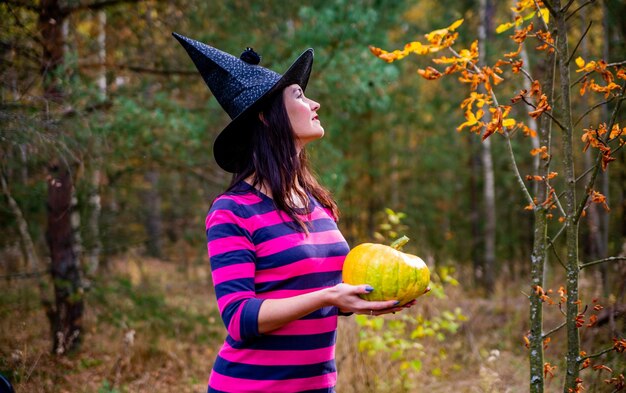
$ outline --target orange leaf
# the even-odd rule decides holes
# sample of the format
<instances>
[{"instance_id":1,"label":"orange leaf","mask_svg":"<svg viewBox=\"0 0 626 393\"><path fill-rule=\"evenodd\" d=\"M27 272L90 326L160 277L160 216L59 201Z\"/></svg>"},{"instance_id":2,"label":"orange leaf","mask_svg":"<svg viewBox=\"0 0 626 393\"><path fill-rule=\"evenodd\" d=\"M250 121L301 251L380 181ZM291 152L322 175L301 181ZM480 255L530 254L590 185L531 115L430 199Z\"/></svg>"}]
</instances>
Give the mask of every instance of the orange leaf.
<instances>
[{"instance_id":1,"label":"orange leaf","mask_svg":"<svg viewBox=\"0 0 626 393\"><path fill-rule=\"evenodd\" d=\"M614 338L613 341L614 341L614 345L613 347L618 353L622 353L626 351L626 339L619 339Z\"/></svg>"},{"instance_id":2,"label":"orange leaf","mask_svg":"<svg viewBox=\"0 0 626 393\"><path fill-rule=\"evenodd\" d=\"M589 319L589 324L585 325L588 327L594 327L592 326L596 325L598 319L597 315L591 315Z\"/></svg>"},{"instance_id":3,"label":"orange leaf","mask_svg":"<svg viewBox=\"0 0 626 393\"><path fill-rule=\"evenodd\" d=\"M554 372L557 368L557 366L553 366L549 363L548 362L544 363L544 378L553 378L554 376Z\"/></svg>"},{"instance_id":4,"label":"orange leaf","mask_svg":"<svg viewBox=\"0 0 626 393\"><path fill-rule=\"evenodd\" d=\"M604 365L595 365L597 366L593 366L593 370L600 371L604 370L607 371L612 374L613 372L614 371L610 368Z\"/></svg>"},{"instance_id":5,"label":"orange leaf","mask_svg":"<svg viewBox=\"0 0 626 393\"><path fill-rule=\"evenodd\" d=\"M444 75L443 74L434 68L429 66L424 70L425 69L418 69L417 73L426 79L431 80L435 80L440 78Z\"/></svg>"}]
</instances>

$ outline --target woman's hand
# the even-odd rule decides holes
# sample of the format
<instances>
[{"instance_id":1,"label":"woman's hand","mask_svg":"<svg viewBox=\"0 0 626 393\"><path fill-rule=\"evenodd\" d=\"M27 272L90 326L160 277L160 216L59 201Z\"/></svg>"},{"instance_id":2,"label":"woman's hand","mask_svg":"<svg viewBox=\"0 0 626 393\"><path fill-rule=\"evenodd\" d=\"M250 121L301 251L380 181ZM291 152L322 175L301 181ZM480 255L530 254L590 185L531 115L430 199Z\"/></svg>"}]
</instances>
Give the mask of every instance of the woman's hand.
<instances>
[{"instance_id":1,"label":"woman's hand","mask_svg":"<svg viewBox=\"0 0 626 393\"><path fill-rule=\"evenodd\" d=\"M381 315L401 311L414 305L416 301L414 300L402 306L398 306L399 302L395 300L383 301L368 301L363 299L358 295L369 293L376 290L368 285L360 285L356 286L348 284L342 283L327 289L328 292L329 304L338 307L341 312L352 312L357 314L372 315Z\"/></svg>"}]
</instances>

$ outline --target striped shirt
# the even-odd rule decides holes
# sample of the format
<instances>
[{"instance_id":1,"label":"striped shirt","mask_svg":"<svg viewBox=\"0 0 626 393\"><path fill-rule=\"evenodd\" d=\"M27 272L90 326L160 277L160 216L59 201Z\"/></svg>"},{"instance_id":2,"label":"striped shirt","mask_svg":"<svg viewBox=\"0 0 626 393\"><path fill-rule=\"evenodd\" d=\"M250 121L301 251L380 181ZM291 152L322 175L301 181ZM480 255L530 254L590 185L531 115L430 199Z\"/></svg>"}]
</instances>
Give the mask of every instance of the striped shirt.
<instances>
[{"instance_id":1,"label":"striped shirt","mask_svg":"<svg viewBox=\"0 0 626 393\"><path fill-rule=\"evenodd\" d=\"M280 299L310 292L341 283L341 269L349 248L329 210L322 207L314 198L310 197L311 213L298 216L309 226L309 235L299 232L286 223L293 221L284 213L276 210L271 199L243 181L232 191L221 195L214 202L205 221L209 254L218 307L228 334L218 354L210 376L208 392L333 392L336 383L335 348L338 311L336 307L324 307L269 333L260 334L258 330L258 315L261 304L266 299Z\"/></svg>"}]
</instances>

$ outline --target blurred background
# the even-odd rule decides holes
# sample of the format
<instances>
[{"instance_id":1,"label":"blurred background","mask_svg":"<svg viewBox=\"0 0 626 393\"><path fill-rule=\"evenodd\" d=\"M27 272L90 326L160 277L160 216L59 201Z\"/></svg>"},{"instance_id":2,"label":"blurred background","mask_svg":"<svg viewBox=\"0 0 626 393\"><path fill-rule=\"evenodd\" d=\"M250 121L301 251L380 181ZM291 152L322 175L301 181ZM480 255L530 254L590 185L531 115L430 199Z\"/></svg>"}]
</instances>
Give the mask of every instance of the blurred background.
<instances>
[{"instance_id":1,"label":"blurred background","mask_svg":"<svg viewBox=\"0 0 626 393\"><path fill-rule=\"evenodd\" d=\"M213 296L203 223L212 200L227 186L231 178L214 163L211 143L229 120L172 34L173 30L236 55L250 46L262 56L261 65L282 73L305 48L315 48L315 62L307 95L322 104L318 112L327 136L308 146L311 161L323 184L332 191L341 210L340 227L351 246L366 241L388 242L404 233L412 239L405 249L422 257L434 273L433 292L406 315L375 319L349 318L341 321L338 350L339 392L417 392L426 391L527 392L527 354L523 339L528 327L528 294L534 219L512 174L501 135L490 138L495 197L486 201L483 196L485 173L480 136L455 130L465 120L459 105L469 90L451 78L430 82L415 73L430 64L428 58L413 56L390 65L371 55L368 45L392 50L463 17L458 44L467 48L484 26L487 62L517 48L506 33L496 35L495 26L513 19L510 1L395 0L247 1L2 0L0 6L0 162L3 197L0 202L0 370L21 392L204 392L215 354L225 334ZM612 211L590 208L580 226L581 260L589 261L626 252L626 152L623 148L600 181ZM604 0L589 6L568 22L575 38L593 22L578 52L584 59L625 60L626 6L620 0ZM81 306L63 315L81 314L82 336L59 338L49 333L55 322L51 270L68 268ZM624 308L624 263L618 262L583 272L581 286L585 299ZM595 346L625 332L623 315L584 331L583 345ZM533 172L532 140L516 134L512 142L522 176ZM576 128L577 171L581 173L592 163L592 155L582 152L581 130L603 118L598 110ZM566 282L557 257L549 257L545 287L556 290ZM521 81L512 79L497 87L504 98L520 90ZM551 308L545 317L547 329L563 322L559 309ZM598 372L589 378L590 391L609 391ZM609 357L605 364L624 371L624 357ZM545 351L557 353L564 338L557 334ZM71 243L49 247L59 233L67 233ZM542 74L531 52L527 69ZM528 115L515 106L511 116L521 119ZM561 226L555 217L548 230L555 234ZM558 378L548 385L549 391L561 390ZM55 255L70 262L52 267ZM494 214L495 226L485 224L487 214ZM563 252L563 242L556 242L555 252ZM561 162L551 163L558 173Z\"/></svg>"}]
</instances>

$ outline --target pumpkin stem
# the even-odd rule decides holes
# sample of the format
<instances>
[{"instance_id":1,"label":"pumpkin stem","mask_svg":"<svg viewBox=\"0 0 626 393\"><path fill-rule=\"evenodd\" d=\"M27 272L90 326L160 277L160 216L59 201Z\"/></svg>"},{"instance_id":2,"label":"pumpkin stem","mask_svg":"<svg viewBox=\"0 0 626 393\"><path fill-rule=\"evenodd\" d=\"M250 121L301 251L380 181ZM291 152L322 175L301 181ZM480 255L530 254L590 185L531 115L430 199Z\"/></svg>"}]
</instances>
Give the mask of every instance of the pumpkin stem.
<instances>
[{"instance_id":1,"label":"pumpkin stem","mask_svg":"<svg viewBox=\"0 0 626 393\"><path fill-rule=\"evenodd\" d=\"M405 235L395 240L390 246L396 250L400 250L405 244L409 242L410 239Z\"/></svg>"}]
</instances>

